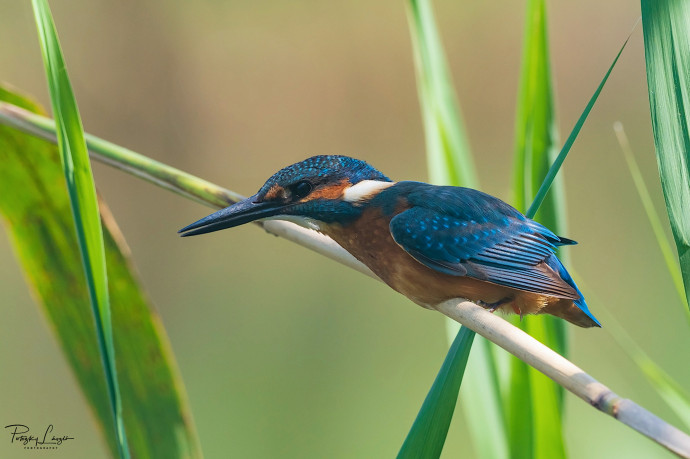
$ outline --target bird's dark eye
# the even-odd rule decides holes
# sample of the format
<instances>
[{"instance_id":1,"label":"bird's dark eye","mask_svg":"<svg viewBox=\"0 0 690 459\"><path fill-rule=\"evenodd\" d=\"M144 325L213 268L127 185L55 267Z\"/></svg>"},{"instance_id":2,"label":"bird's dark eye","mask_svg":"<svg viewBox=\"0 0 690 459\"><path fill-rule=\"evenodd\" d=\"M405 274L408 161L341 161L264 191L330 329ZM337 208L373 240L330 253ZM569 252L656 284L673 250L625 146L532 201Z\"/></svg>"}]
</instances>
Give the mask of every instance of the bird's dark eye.
<instances>
[{"instance_id":1,"label":"bird's dark eye","mask_svg":"<svg viewBox=\"0 0 690 459\"><path fill-rule=\"evenodd\" d=\"M292 194L295 199L301 199L307 196L311 192L313 187L311 183L307 181L301 181L292 186Z\"/></svg>"}]
</instances>

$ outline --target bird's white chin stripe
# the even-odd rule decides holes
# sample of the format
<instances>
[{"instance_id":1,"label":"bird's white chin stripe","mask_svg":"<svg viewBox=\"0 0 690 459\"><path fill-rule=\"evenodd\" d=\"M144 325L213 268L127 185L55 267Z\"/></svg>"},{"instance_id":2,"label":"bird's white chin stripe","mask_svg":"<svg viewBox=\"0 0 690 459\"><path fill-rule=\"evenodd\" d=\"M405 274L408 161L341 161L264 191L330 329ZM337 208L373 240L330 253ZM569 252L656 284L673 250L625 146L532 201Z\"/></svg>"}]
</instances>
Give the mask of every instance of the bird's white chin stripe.
<instances>
[{"instance_id":1,"label":"bird's white chin stripe","mask_svg":"<svg viewBox=\"0 0 690 459\"><path fill-rule=\"evenodd\" d=\"M260 221L277 220L281 220L291 222L296 224L302 227L315 230L320 230L319 222L313 219L305 217L300 216L286 215L277 215L275 216L262 219Z\"/></svg>"},{"instance_id":2,"label":"bird's white chin stripe","mask_svg":"<svg viewBox=\"0 0 690 459\"><path fill-rule=\"evenodd\" d=\"M342 197L345 202L357 202L371 197L377 194L384 189L393 185L397 182L388 182L373 180L363 180L352 186L345 189Z\"/></svg>"}]
</instances>

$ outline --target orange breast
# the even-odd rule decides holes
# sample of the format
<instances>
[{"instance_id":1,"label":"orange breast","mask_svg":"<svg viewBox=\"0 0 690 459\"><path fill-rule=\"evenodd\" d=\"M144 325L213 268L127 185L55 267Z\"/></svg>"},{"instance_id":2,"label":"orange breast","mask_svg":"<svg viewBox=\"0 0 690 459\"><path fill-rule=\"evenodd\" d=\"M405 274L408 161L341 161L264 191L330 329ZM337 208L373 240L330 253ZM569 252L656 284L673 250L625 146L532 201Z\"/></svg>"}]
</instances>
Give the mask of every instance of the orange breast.
<instances>
[{"instance_id":1,"label":"orange breast","mask_svg":"<svg viewBox=\"0 0 690 459\"><path fill-rule=\"evenodd\" d=\"M519 311L524 314L535 313L550 303L559 301L558 299L510 288L464 276L454 276L438 272L420 263L399 246L392 237L389 227L390 218L384 217L379 209L368 209L355 223L345 227L335 224L322 228L323 232L331 237L349 252L366 265L391 287L425 308L430 308L443 301L453 298L464 298L491 304L507 298L513 300L502 307L507 312Z\"/></svg>"}]
</instances>

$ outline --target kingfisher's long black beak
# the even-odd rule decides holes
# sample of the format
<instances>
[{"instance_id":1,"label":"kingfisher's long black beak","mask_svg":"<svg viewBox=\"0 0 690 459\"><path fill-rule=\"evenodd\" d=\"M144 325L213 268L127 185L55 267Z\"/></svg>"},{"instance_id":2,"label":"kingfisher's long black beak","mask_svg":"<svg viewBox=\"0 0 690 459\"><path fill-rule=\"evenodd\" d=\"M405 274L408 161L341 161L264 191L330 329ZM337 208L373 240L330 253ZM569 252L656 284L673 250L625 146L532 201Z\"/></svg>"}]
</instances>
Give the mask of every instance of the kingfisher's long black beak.
<instances>
[{"instance_id":1,"label":"kingfisher's long black beak","mask_svg":"<svg viewBox=\"0 0 690 459\"><path fill-rule=\"evenodd\" d=\"M184 237L203 234L234 227L257 220L274 216L281 214L285 208L285 204L278 202L256 202L256 195L232 205L205 217L177 231Z\"/></svg>"}]
</instances>

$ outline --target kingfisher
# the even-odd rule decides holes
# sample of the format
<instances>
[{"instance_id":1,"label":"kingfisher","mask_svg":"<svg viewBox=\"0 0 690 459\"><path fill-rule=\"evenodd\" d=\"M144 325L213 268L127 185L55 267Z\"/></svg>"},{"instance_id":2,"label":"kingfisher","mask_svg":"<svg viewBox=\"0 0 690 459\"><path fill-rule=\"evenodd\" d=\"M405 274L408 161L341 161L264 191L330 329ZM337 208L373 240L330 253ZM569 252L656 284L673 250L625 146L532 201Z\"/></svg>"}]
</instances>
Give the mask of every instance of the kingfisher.
<instances>
[{"instance_id":1,"label":"kingfisher","mask_svg":"<svg viewBox=\"0 0 690 459\"><path fill-rule=\"evenodd\" d=\"M270 177L255 195L231 205L179 230L182 236L200 235L260 220L278 219L292 221L327 235L369 268L390 287L428 310L453 297L467 299L491 311L520 314L552 314L581 327L601 327L600 323L590 312L583 296L555 253L556 247L577 244L572 240L558 236L542 225L530 219L500 199L474 189L451 186L439 186L413 181L393 181L364 161L341 155L319 155L285 167Z\"/></svg>"}]
</instances>

